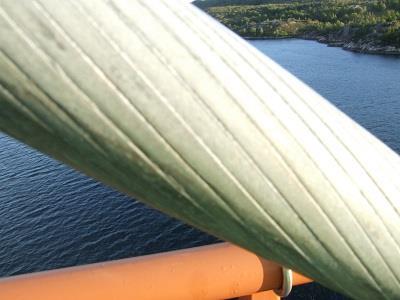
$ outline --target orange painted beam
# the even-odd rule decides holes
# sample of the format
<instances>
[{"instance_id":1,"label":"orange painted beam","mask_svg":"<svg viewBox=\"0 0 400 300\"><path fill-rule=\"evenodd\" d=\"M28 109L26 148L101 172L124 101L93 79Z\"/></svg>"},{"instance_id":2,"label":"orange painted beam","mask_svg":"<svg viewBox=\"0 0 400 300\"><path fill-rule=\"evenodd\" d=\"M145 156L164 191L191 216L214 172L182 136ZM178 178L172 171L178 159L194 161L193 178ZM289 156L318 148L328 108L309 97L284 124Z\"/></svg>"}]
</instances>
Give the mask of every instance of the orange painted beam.
<instances>
[{"instance_id":1,"label":"orange painted beam","mask_svg":"<svg viewBox=\"0 0 400 300\"><path fill-rule=\"evenodd\" d=\"M225 299L254 294L254 293L281 287L282 275L280 266L275 263L260 258L254 254L230 244L223 243L214 245L195 248L109 262L69 268L13 277L0 280L0 299L16 300L125 300L138 299L142 300L151 299ZM294 284L301 284L311 282L308 278L294 273Z\"/></svg>"}]
</instances>

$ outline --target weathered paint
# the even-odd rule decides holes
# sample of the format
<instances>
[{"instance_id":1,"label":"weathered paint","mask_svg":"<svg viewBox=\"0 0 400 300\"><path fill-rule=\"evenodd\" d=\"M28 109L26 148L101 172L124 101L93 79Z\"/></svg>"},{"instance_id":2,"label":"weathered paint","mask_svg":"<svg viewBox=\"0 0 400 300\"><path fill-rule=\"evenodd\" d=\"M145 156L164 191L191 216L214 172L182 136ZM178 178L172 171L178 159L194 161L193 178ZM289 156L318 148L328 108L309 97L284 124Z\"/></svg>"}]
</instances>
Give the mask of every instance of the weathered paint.
<instances>
[{"instance_id":1,"label":"weathered paint","mask_svg":"<svg viewBox=\"0 0 400 300\"><path fill-rule=\"evenodd\" d=\"M282 274L281 267L275 263L263 259L239 247L224 243L220 244L189 249L110 262L77 267L26 275L0 280L0 299L15 300L128 300L136 299L146 300L213 299L225 299L248 295L262 291L279 288L282 280ZM293 279L295 285L307 283L311 280L295 272Z\"/></svg>"}]
</instances>

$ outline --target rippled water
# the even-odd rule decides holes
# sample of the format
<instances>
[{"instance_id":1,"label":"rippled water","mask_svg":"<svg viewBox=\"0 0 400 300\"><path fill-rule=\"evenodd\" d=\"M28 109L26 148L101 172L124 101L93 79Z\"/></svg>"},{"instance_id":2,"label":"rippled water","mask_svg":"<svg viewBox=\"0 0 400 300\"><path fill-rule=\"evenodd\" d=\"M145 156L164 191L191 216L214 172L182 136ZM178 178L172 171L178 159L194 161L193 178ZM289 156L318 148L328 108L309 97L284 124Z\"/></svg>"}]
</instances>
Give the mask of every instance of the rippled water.
<instances>
[{"instance_id":1,"label":"rippled water","mask_svg":"<svg viewBox=\"0 0 400 300\"><path fill-rule=\"evenodd\" d=\"M163 215L25 146L6 136L0 134L0 277L36 271L129 257L146 254L213 243L216 239ZM274 59L317 90L379 137L395 150L400 153L400 59L388 57L356 54L336 48L329 48L316 42L297 40L252 41L253 45ZM310 287L296 289L291 299L345 299L315 284Z\"/></svg>"},{"instance_id":2,"label":"rippled water","mask_svg":"<svg viewBox=\"0 0 400 300\"><path fill-rule=\"evenodd\" d=\"M331 47L313 41L290 39L288 40L271 40L251 41L252 44L315 89L347 114L373 133L398 153L400 152L400 57L361 54L342 50L341 48Z\"/></svg>"},{"instance_id":3,"label":"rippled water","mask_svg":"<svg viewBox=\"0 0 400 300\"><path fill-rule=\"evenodd\" d=\"M128 257L206 244L214 242L215 239L145 206L39 153L5 136L0 137L0 275L3 276L101 261Z\"/></svg>"}]
</instances>

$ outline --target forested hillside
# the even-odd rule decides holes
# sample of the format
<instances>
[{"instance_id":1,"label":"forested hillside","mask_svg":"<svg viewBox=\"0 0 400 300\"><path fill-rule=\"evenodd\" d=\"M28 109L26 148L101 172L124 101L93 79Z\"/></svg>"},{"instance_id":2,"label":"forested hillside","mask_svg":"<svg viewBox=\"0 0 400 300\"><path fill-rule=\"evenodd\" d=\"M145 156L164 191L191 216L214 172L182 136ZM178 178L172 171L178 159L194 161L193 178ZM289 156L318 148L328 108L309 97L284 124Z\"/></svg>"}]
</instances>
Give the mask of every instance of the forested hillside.
<instances>
[{"instance_id":1,"label":"forested hillside","mask_svg":"<svg viewBox=\"0 0 400 300\"><path fill-rule=\"evenodd\" d=\"M296 1L290 0L197 0L199 1L194 1L197 6L200 7L205 8L209 7L222 6L243 5L257 5L261 4L282 3L291 3ZM295 2L307 2L307 0L298 0Z\"/></svg>"},{"instance_id":2,"label":"forested hillside","mask_svg":"<svg viewBox=\"0 0 400 300\"><path fill-rule=\"evenodd\" d=\"M342 46L351 50L366 52L382 52L396 54L400 46L400 0L337 0L315 1L263 0L206 0L204 1L196 1L195 4L242 36L250 38L270 38L299 37L319 40L334 46Z\"/></svg>"}]
</instances>

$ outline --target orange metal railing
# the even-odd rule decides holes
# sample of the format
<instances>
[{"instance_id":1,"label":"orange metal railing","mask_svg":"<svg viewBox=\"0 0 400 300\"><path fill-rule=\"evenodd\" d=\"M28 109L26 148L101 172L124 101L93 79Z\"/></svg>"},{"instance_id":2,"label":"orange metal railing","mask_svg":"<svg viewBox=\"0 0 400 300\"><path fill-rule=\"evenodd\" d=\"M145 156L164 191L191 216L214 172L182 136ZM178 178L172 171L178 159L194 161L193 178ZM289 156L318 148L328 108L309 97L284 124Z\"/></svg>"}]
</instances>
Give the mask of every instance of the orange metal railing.
<instances>
[{"instance_id":1,"label":"orange metal railing","mask_svg":"<svg viewBox=\"0 0 400 300\"><path fill-rule=\"evenodd\" d=\"M219 244L116 261L18 276L0 280L0 299L15 300L84 300L181 299L226 299L249 295L281 287L282 273L280 266L275 263L263 259L245 250L230 244ZM312 280L294 272L293 277L294 285L307 283ZM260 293L243 299L278 299L271 293Z\"/></svg>"}]
</instances>

